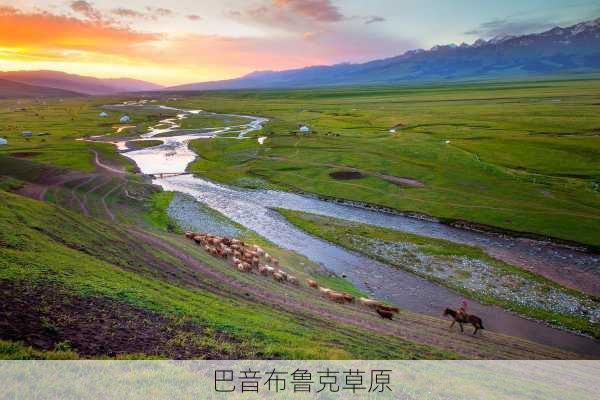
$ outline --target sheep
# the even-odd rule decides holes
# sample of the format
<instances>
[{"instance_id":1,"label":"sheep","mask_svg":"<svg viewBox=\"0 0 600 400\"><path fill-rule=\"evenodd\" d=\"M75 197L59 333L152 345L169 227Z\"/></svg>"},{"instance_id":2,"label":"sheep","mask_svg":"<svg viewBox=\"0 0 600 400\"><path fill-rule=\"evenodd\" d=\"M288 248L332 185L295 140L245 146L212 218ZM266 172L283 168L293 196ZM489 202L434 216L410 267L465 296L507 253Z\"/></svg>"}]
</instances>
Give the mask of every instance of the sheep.
<instances>
[{"instance_id":1,"label":"sheep","mask_svg":"<svg viewBox=\"0 0 600 400\"><path fill-rule=\"evenodd\" d=\"M359 297L359 303L362 305L369 307L374 308L378 306L382 305L379 301L371 299L361 297L360 299Z\"/></svg>"},{"instance_id":2,"label":"sheep","mask_svg":"<svg viewBox=\"0 0 600 400\"><path fill-rule=\"evenodd\" d=\"M259 265L258 270L259 274L266 276L267 276L269 272L267 268L267 267Z\"/></svg>"},{"instance_id":3,"label":"sheep","mask_svg":"<svg viewBox=\"0 0 600 400\"><path fill-rule=\"evenodd\" d=\"M331 290L325 295L332 301L343 304L343 303L347 302L346 301L344 297L343 294Z\"/></svg>"},{"instance_id":4,"label":"sheep","mask_svg":"<svg viewBox=\"0 0 600 400\"><path fill-rule=\"evenodd\" d=\"M374 310L382 317L380 318L392 320L393 318L393 312L385 310L381 308L378 307Z\"/></svg>"},{"instance_id":5,"label":"sheep","mask_svg":"<svg viewBox=\"0 0 600 400\"><path fill-rule=\"evenodd\" d=\"M289 275L287 279L288 281L289 282L294 285L299 286L299 281L295 276Z\"/></svg>"},{"instance_id":6,"label":"sheep","mask_svg":"<svg viewBox=\"0 0 600 400\"><path fill-rule=\"evenodd\" d=\"M272 263L273 259L268 253L265 253L265 259L268 263Z\"/></svg>"},{"instance_id":7,"label":"sheep","mask_svg":"<svg viewBox=\"0 0 600 400\"><path fill-rule=\"evenodd\" d=\"M265 268L268 274L273 274L275 273L275 269L274 268L269 266L270 265L266 265Z\"/></svg>"},{"instance_id":8,"label":"sheep","mask_svg":"<svg viewBox=\"0 0 600 400\"><path fill-rule=\"evenodd\" d=\"M398 307L392 307L381 304L376 306L376 309L380 309L387 312L396 313L396 315L400 311Z\"/></svg>"},{"instance_id":9,"label":"sheep","mask_svg":"<svg viewBox=\"0 0 600 400\"><path fill-rule=\"evenodd\" d=\"M188 231L184 233L186 238L191 239L196 235L195 232Z\"/></svg>"},{"instance_id":10,"label":"sheep","mask_svg":"<svg viewBox=\"0 0 600 400\"><path fill-rule=\"evenodd\" d=\"M349 303L353 303L355 300L354 296L353 296L347 293L343 292L341 294L344 298L345 301Z\"/></svg>"},{"instance_id":11,"label":"sheep","mask_svg":"<svg viewBox=\"0 0 600 400\"><path fill-rule=\"evenodd\" d=\"M285 277L281 274L278 272L274 272L273 275L273 277L276 281L283 282L285 281Z\"/></svg>"},{"instance_id":12,"label":"sheep","mask_svg":"<svg viewBox=\"0 0 600 400\"><path fill-rule=\"evenodd\" d=\"M252 271L252 266L250 264L243 262L241 264L242 268L240 270L243 272L248 272Z\"/></svg>"},{"instance_id":13,"label":"sheep","mask_svg":"<svg viewBox=\"0 0 600 400\"><path fill-rule=\"evenodd\" d=\"M318 287L318 282L314 280L310 279L306 279L305 282L308 286L317 289Z\"/></svg>"},{"instance_id":14,"label":"sheep","mask_svg":"<svg viewBox=\"0 0 600 400\"><path fill-rule=\"evenodd\" d=\"M289 275L284 271L280 269L278 269L277 272L283 276L284 280L287 280Z\"/></svg>"},{"instance_id":15,"label":"sheep","mask_svg":"<svg viewBox=\"0 0 600 400\"><path fill-rule=\"evenodd\" d=\"M318 287L319 292L324 295L327 295L331 290L332 289L322 287Z\"/></svg>"}]
</instances>

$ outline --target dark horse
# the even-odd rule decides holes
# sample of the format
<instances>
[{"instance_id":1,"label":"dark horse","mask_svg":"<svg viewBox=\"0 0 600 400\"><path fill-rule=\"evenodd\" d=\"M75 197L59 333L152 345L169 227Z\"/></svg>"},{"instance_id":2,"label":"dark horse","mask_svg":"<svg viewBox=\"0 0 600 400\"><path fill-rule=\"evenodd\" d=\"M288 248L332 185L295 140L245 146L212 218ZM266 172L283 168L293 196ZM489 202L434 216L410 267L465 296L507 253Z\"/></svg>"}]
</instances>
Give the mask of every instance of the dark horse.
<instances>
[{"instance_id":1,"label":"dark horse","mask_svg":"<svg viewBox=\"0 0 600 400\"><path fill-rule=\"evenodd\" d=\"M486 329L483 327L482 320L478 317L473 315L465 314L461 316L458 315L458 312L449 308L446 308L443 315L445 316L449 315L453 318L453 322L450 326L451 329L455 323L458 322L462 333L464 331L462 323L469 323L473 325L475 329L474 328L473 336L478 332L476 331Z\"/></svg>"}]
</instances>

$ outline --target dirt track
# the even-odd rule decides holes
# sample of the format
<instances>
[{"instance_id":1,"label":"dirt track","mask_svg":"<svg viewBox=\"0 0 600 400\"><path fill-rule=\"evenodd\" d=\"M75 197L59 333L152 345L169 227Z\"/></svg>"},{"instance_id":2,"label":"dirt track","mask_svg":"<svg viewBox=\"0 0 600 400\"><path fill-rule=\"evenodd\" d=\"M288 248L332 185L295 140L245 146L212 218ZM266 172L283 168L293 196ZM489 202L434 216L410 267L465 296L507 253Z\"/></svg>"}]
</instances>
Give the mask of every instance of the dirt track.
<instances>
[{"instance_id":1,"label":"dirt track","mask_svg":"<svg viewBox=\"0 0 600 400\"><path fill-rule=\"evenodd\" d=\"M286 284L285 290L268 290L261 281L271 284L271 279L256 276L257 286L250 285L230 277L202 263L180 248L144 231L136 229L136 237L155 247L160 249L179 259L189 266L199 271L208 278L231 288L236 292L247 293L258 301L277 306L294 313L315 316L338 323L351 325L385 335L392 335L415 342L452 350L468 358L507 359L545 359L578 358L577 355L530 342L521 339L486 331L480 336L473 336L469 334L462 334L456 330L449 331L449 321L402 311L393 321L382 320L371 311L356 305L335 305L319 297L314 289L293 287Z\"/></svg>"}]
</instances>

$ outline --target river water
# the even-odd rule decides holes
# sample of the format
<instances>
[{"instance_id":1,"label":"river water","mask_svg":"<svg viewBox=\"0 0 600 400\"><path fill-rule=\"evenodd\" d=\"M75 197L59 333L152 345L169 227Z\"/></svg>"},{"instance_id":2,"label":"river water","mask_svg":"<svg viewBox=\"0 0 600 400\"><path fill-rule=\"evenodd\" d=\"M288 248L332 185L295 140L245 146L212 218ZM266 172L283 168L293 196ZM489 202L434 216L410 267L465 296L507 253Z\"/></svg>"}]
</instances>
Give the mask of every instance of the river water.
<instances>
[{"instance_id":1,"label":"river water","mask_svg":"<svg viewBox=\"0 0 600 400\"><path fill-rule=\"evenodd\" d=\"M453 291L401 270L393 268L310 235L292 225L271 208L277 207L314 213L370 224L481 247L493 255L513 261L524 260L530 263L549 263L571 269L596 270L600 263L597 256L550 244L455 228L435 222L325 201L312 197L272 190L251 190L220 184L191 175L182 175L152 180L165 189L188 194L240 224L282 247L299 253L340 275L344 274L358 288L376 298L383 299L415 312L439 316L445 307L459 305L463 297ZM231 140L256 140L244 138L244 134L261 128L264 118L248 117L248 124L215 129L181 130L178 121L201 110L180 111L177 117L161 121L160 129L152 129L142 137L152 138L169 133L170 137L161 137L162 145L140 150L126 152L125 155L136 162L142 173L147 174L184 172L187 166L197 155L186 146L189 140L227 133ZM472 301L470 306L473 313L481 316L488 329L600 358L600 343L595 340L529 320L494 306L485 305ZM122 149L124 143L115 143Z\"/></svg>"}]
</instances>

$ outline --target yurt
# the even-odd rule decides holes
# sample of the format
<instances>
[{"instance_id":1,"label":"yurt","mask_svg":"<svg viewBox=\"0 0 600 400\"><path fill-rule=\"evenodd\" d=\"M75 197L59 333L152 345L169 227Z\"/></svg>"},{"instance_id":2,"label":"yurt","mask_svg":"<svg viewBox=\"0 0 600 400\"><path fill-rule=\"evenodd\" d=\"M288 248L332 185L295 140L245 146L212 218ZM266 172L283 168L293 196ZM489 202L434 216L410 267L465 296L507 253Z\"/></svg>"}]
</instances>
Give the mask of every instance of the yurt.
<instances>
[{"instance_id":1,"label":"yurt","mask_svg":"<svg viewBox=\"0 0 600 400\"><path fill-rule=\"evenodd\" d=\"M101 117L107 117L108 115L107 113L103 111L104 112L102 112L98 115Z\"/></svg>"},{"instance_id":2,"label":"yurt","mask_svg":"<svg viewBox=\"0 0 600 400\"><path fill-rule=\"evenodd\" d=\"M129 123L131 119L130 118L128 115L123 115L120 119L120 123Z\"/></svg>"}]
</instances>

